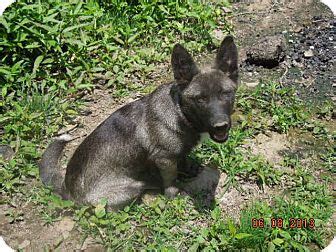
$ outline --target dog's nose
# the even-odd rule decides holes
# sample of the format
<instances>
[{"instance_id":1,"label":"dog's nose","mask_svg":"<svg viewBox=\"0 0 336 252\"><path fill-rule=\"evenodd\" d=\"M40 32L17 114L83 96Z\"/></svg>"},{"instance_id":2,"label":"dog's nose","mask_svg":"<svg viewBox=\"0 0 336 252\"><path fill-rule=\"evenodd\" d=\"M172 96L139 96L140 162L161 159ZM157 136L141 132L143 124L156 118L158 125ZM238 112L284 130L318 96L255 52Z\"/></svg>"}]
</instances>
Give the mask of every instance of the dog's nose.
<instances>
[{"instance_id":1,"label":"dog's nose","mask_svg":"<svg viewBox=\"0 0 336 252\"><path fill-rule=\"evenodd\" d=\"M229 125L228 122L224 121L220 122L218 122L213 125L216 130L225 130L227 129Z\"/></svg>"},{"instance_id":2,"label":"dog's nose","mask_svg":"<svg viewBox=\"0 0 336 252\"><path fill-rule=\"evenodd\" d=\"M221 127L226 126L229 124L225 121L220 122L216 123L215 122L214 127Z\"/></svg>"}]
</instances>

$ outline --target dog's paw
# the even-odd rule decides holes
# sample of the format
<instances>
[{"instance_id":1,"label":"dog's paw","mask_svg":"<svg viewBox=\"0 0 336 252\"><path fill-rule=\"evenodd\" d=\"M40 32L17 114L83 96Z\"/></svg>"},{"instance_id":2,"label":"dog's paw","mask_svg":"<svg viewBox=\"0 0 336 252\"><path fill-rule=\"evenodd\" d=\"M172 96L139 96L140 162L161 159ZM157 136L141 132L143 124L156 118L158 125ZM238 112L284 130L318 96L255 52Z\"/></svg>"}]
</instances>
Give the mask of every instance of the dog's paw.
<instances>
[{"instance_id":1,"label":"dog's paw","mask_svg":"<svg viewBox=\"0 0 336 252\"><path fill-rule=\"evenodd\" d=\"M173 198L179 193L179 189L173 186L166 188L164 192L165 196L168 198Z\"/></svg>"}]
</instances>

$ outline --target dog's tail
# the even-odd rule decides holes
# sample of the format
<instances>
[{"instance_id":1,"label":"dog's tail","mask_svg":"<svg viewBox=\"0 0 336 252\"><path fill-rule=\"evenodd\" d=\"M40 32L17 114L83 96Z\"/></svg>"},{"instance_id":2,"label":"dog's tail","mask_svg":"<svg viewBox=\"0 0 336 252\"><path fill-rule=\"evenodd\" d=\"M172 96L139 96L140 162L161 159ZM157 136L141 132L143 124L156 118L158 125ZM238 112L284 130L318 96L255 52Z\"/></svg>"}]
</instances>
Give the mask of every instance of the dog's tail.
<instances>
[{"instance_id":1,"label":"dog's tail","mask_svg":"<svg viewBox=\"0 0 336 252\"><path fill-rule=\"evenodd\" d=\"M61 173L61 167L60 162L65 145L69 142L75 139L71 135L65 134L56 138L47 148L43 154L40 162L39 163L39 169L40 177L44 185L53 187L53 190L57 193L61 195L63 194L62 190L62 186L64 178Z\"/></svg>"}]
</instances>

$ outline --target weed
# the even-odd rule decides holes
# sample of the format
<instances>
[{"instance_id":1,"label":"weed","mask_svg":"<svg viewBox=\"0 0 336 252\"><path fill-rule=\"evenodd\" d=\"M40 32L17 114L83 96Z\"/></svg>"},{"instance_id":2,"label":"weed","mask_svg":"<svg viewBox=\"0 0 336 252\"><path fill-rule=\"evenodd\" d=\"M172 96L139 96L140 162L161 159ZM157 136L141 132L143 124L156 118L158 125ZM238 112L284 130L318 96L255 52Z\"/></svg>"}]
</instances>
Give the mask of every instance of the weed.
<instances>
[{"instance_id":1,"label":"weed","mask_svg":"<svg viewBox=\"0 0 336 252\"><path fill-rule=\"evenodd\" d=\"M290 127L302 127L308 120L310 112L302 101L297 97L295 89L282 86L276 82L271 82L269 83L261 83L252 91L245 89L241 90L238 95L238 106L247 117L247 124L249 127L253 127L259 130L264 130L268 128L272 129L281 133L283 132L287 132Z\"/></svg>"}]
</instances>

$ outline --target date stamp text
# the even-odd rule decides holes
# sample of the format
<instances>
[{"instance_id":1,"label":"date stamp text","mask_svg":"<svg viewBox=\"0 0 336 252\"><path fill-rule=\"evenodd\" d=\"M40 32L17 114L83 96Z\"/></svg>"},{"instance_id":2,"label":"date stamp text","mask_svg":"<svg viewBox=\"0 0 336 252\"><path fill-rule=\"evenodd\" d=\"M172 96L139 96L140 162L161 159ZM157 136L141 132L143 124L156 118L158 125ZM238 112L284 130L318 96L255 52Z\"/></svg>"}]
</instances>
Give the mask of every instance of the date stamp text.
<instances>
[{"instance_id":1,"label":"date stamp text","mask_svg":"<svg viewBox=\"0 0 336 252\"><path fill-rule=\"evenodd\" d=\"M251 220L251 224L253 228L265 228L269 227L274 228L283 228L288 229L286 228L297 229L304 229L302 228L309 229L314 229L315 227L315 222L314 218L291 218L284 220L286 219L280 218L270 218L272 219L266 221L264 218L252 218Z\"/></svg>"}]
</instances>

